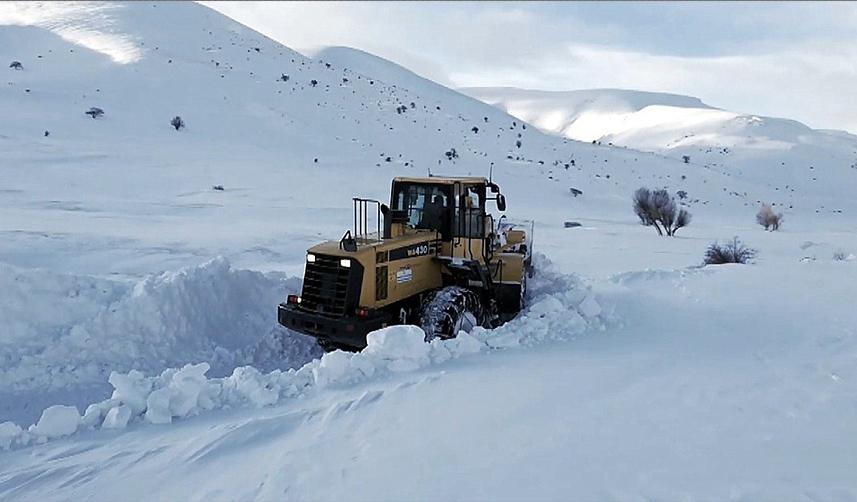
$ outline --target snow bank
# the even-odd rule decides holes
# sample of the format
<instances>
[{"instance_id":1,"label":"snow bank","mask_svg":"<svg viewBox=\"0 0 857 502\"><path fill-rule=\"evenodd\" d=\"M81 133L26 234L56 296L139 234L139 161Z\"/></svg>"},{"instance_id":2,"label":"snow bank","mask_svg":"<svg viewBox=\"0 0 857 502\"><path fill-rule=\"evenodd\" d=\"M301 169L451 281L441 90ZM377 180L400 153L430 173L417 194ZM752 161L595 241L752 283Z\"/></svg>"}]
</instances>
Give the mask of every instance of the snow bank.
<instances>
[{"instance_id":1,"label":"snow bank","mask_svg":"<svg viewBox=\"0 0 857 502\"><path fill-rule=\"evenodd\" d=\"M286 365L299 366L318 354L313 341L296 335L291 345L277 342L287 333L276 324L276 305L290 293L299 290L300 280L279 274L234 269L222 257L194 267L147 277L136 283L21 269L0 264L0 287L7 292L0 302L0 313L4 326L0 336L0 395L61 389L103 382L111 371L125 372L134 369L152 374L193 361L208 361L214 373L225 375L238 365L264 363L276 360Z\"/></svg>"},{"instance_id":2,"label":"snow bank","mask_svg":"<svg viewBox=\"0 0 857 502\"><path fill-rule=\"evenodd\" d=\"M0 424L0 449L26 445L69 434L79 429L122 428L133 422L165 424L212 410L248 406L263 407L329 387L348 385L399 372L411 371L465 356L495 349L531 345L547 340L571 339L588 329L601 326L601 310L591 291L573 276L558 274L544 257L538 255L536 266L539 272L530 286L531 306L516 319L494 330L477 329L471 334L463 333L451 340L436 339L426 344L424 330L415 326L392 326L367 335L367 347L360 353L331 352L296 369L279 370L263 373L251 366L236 367L230 376L219 378L206 378L210 365L206 363L192 364L165 370L157 376L147 377L141 371L112 372L108 380L114 389L111 398L89 405L82 417L71 407L54 407L47 409L39 423L25 431L11 422Z\"/></svg>"}]
</instances>

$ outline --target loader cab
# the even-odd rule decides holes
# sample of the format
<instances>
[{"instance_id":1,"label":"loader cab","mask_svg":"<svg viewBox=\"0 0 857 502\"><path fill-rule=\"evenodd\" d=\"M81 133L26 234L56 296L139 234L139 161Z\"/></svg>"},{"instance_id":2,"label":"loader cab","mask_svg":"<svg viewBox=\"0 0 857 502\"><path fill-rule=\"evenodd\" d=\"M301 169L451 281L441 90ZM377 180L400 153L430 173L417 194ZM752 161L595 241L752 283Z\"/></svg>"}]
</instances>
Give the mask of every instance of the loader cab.
<instances>
[{"instance_id":1,"label":"loader cab","mask_svg":"<svg viewBox=\"0 0 857 502\"><path fill-rule=\"evenodd\" d=\"M416 179L398 178L393 181L390 207L391 211L391 224L405 227L394 234L398 234L406 229L436 231L441 241L446 242L462 238L477 239L486 237L486 197L489 185L487 181L481 178L468 178Z\"/></svg>"}]
</instances>

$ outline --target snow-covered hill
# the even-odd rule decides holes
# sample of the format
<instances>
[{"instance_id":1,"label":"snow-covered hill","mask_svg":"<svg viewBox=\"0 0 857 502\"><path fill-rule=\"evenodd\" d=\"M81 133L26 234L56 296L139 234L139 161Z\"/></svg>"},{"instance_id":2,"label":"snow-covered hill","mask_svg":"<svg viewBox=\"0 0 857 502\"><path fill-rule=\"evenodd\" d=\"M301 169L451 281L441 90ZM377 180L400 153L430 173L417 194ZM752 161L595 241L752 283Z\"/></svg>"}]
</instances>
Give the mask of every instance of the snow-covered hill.
<instances>
[{"instance_id":1,"label":"snow-covered hill","mask_svg":"<svg viewBox=\"0 0 857 502\"><path fill-rule=\"evenodd\" d=\"M653 153L683 161L687 158L689 164L741 179L774 192L778 205L793 206L810 192L819 203L815 209L820 213L842 210L841 200L850 196L850 187L857 182L857 137L844 131L814 130L794 120L748 115L714 108L693 97L663 93L610 89L557 92L524 90L512 88L465 88L458 90L471 97L492 105L548 133L583 142L620 146ZM450 100L465 107L469 105L461 96L396 64L360 50L344 47L333 47L316 51L317 57L342 64L364 73L382 75L386 82L426 94L442 93Z\"/></svg>"},{"instance_id":2,"label":"snow-covered hill","mask_svg":"<svg viewBox=\"0 0 857 502\"><path fill-rule=\"evenodd\" d=\"M855 324L849 302L856 272L853 189L857 170L835 165L839 149L798 149L785 168L765 164L756 172L717 162L681 161L672 148L649 152L550 135L504 112L367 54L344 48L323 50L312 60L196 3L0 4L0 267L0 451L0 483L0 499L113 499L147 493L156 498L499 498L770 498L800 494L821 498L857 495L848 467L854 464ZM494 178L507 196L509 217L535 219L535 251L542 253L527 313L501 328L426 346L415 328L396 328L373 336L372 348L360 354L320 354L312 341L276 326L275 304L298 286L307 246L340 236L351 223L351 196L386 198L394 175L487 174L493 163ZM644 185L688 193L684 203L695 219L674 238L660 238L639 223L630 208L630 193ZM709 242L739 235L761 252L755 265L697 268ZM672 108L720 113L691 98L616 96L641 112L666 99ZM761 201L772 202L786 217L782 232L766 233L752 220ZM169 123L178 114L187 126L177 131ZM99 119L83 114L92 107L104 109Z\"/></svg>"},{"instance_id":3,"label":"snow-covered hill","mask_svg":"<svg viewBox=\"0 0 857 502\"><path fill-rule=\"evenodd\" d=\"M2 260L22 266L45 266L85 273L100 271L108 264L112 272L136 274L195 263L215 252L254 266L299 256L307 241L340 232L353 194L385 197L390 177L395 173L459 172L487 174L493 161L499 173L514 172L542 178L565 179L583 187L603 185L592 194L625 193L641 182L656 183L665 176L689 169L656 157L564 141L543 134L500 111L427 81L413 90L396 84L405 72L386 71L388 82L349 68L304 57L204 7L194 4L133 3L129 4L74 4L71 12L49 10L63 22L38 20L39 26L6 25L0 34L0 59L22 61L24 70L4 69L5 84L0 99L0 140L5 172ZM304 216L308 204L340 216L332 226ZM290 235L303 235L303 241L280 242L287 214ZM733 187L753 203L760 198L736 181ZM693 184L716 174L698 170L687 174ZM94 120L83 113L93 107L104 109L104 116ZM187 127L174 131L169 121L179 114ZM565 181L547 190L565 195L568 189ZM224 229L223 221L242 221L242 225ZM444 153L455 147L458 157L450 161Z\"/></svg>"},{"instance_id":4,"label":"snow-covered hill","mask_svg":"<svg viewBox=\"0 0 857 502\"><path fill-rule=\"evenodd\" d=\"M780 190L790 190L796 186L817 186L820 193L836 193L838 197L847 196L857 167L857 137L842 131L814 130L797 121L732 112L711 107L695 97L627 90L604 89L556 92L527 90L512 88L465 88L462 92L495 106L538 127L544 131L582 141L593 141L660 153L676 158L689 157L690 162L716 167L760 183L775 183Z\"/></svg>"}]
</instances>

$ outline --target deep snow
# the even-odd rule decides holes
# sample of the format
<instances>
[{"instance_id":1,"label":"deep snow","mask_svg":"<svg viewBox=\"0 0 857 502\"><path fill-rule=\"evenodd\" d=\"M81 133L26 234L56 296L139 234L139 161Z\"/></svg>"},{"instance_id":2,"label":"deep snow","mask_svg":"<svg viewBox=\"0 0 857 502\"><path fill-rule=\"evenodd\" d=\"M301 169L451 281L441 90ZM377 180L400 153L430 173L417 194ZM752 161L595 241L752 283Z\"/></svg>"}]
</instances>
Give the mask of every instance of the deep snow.
<instances>
[{"instance_id":1,"label":"deep snow","mask_svg":"<svg viewBox=\"0 0 857 502\"><path fill-rule=\"evenodd\" d=\"M0 267L0 286L6 292L0 300L0 312L4 321L3 335L0 339L0 415L3 419L32 420L44 406L58 401L83 406L108 390L107 377L112 371L138 370L152 373L189 362L208 361L215 375L228 374L236 365L253 364L265 369L297 367L321 354L313 339L288 332L277 327L275 305L287 295L300 290L300 281L274 272L266 273L233 269L222 257L191 268L149 276L136 282L103 280L40 270L26 270L6 265Z\"/></svg>"},{"instance_id":2,"label":"deep snow","mask_svg":"<svg viewBox=\"0 0 857 502\"><path fill-rule=\"evenodd\" d=\"M101 431L4 454L10 467L0 478L3 496L47 499L99 497L135 497L144 487L152 497L269 499L273 498L395 500L418 498L553 499L776 499L800 497L825 500L853 498L855 410L855 316L847 309L849 288L843 284L828 297L818 296L794 278L806 276L801 268L789 275L780 294L752 301L731 291L778 279L777 267L759 266L625 273L596 289L604 320L575 327L560 289L538 301L527 315L508 326L507 332L545 333L539 344L513 349L481 351L452 361L429 364L434 348L399 336L397 346L363 355L328 354L305 375L326 388L269 407L208 414L170 426L140 425L121 433ZM845 263L811 264L817 282L834 284ZM366 369L377 367L386 353L388 369L397 361L408 365L366 378ZM802 311L801 319L764 313ZM377 363L354 365L354 358ZM230 472L228 476L210 476L210 472ZM816 330L822 320L829 328Z\"/></svg>"},{"instance_id":3,"label":"deep snow","mask_svg":"<svg viewBox=\"0 0 857 502\"><path fill-rule=\"evenodd\" d=\"M199 5L182 3L0 5L0 61L21 60L24 70L5 69L0 98L0 370L0 451L0 499L120 498L331 499L855 499L857 321L852 307L857 270L853 188L857 171L847 165L849 136L822 132L837 141L789 147L805 133L798 125L763 119L756 147L745 149L750 124L704 132L713 144L729 143L735 154L694 152L686 165L674 145L649 152L574 141L543 132L510 115L359 51L330 48L313 61ZM501 328L425 345L417 328L396 328L373 334L369 350L321 355L311 340L276 326L276 304L298 287L306 246L341 235L351 220L351 196L387 197L393 175L487 174L492 162L512 217L534 219L538 272L528 312ZM642 185L686 191L693 223L669 240L638 224L629 206L631 191ZM736 235L761 252L753 265L699 267L707 244ZM628 93L641 111L652 106L711 110L696 99ZM763 200L786 214L781 232L764 232L752 219ZM682 115L666 134L698 134ZM633 132L660 140L665 129L649 125ZM92 105L104 108L106 116L93 120L82 113ZM174 132L168 120L179 113L188 128Z\"/></svg>"}]
</instances>

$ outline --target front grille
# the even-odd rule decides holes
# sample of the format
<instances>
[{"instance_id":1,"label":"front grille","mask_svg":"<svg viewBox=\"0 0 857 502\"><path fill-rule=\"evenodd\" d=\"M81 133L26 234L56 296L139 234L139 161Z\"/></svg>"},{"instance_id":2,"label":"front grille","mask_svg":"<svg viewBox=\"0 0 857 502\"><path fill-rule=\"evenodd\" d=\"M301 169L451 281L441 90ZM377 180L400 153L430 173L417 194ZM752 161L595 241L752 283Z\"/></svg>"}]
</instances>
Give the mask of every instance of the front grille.
<instances>
[{"instance_id":1,"label":"front grille","mask_svg":"<svg viewBox=\"0 0 857 502\"><path fill-rule=\"evenodd\" d=\"M350 269L340 265L340 258L320 255L316 255L316 262L307 262L304 279L301 304L301 308L330 316L342 316L346 313L347 293Z\"/></svg>"}]
</instances>

